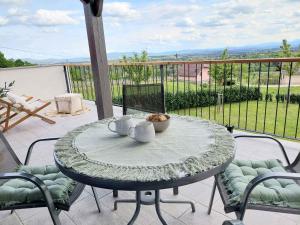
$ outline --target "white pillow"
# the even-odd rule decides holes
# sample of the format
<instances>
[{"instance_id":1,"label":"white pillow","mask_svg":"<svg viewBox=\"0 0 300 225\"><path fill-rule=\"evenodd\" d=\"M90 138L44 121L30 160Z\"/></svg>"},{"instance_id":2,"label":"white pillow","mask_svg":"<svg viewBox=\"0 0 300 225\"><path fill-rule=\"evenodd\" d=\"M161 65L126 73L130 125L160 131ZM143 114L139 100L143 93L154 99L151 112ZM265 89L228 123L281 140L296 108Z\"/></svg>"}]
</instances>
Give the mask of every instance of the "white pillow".
<instances>
[{"instance_id":1,"label":"white pillow","mask_svg":"<svg viewBox=\"0 0 300 225\"><path fill-rule=\"evenodd\" d=\"M23 105L27 103L26 102L24 98L25 97L22 97L13 93L9 92L7 94L7 98L14 104L19 104Z\"/></svg>"}]
</instances>

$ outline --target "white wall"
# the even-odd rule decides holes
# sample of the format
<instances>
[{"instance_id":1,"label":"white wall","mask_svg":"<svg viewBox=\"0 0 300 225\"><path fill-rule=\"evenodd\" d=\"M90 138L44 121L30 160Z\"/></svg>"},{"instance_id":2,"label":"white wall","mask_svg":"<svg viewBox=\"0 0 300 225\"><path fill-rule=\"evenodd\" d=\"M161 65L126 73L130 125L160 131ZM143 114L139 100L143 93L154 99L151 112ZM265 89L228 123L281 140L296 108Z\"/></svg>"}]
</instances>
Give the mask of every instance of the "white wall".
<instances>
[{"instance_id":1,"label":"white wall","mask_svg":"<svg viewBox=\"0 0 300 225\"><path fill-rule=\"evenodd\" d=\"M0 87L4 87L4 82L10 82L15 80L15 84L12 90L15 93L20 95L24 94L47 100L54 99L52 98L56 95L62 94L67 92L67 87L65 79L64 69L62 65L53 65L51 66L40 66L28 67L16 68L0 69Z\"/></svg>"}]
</instances>

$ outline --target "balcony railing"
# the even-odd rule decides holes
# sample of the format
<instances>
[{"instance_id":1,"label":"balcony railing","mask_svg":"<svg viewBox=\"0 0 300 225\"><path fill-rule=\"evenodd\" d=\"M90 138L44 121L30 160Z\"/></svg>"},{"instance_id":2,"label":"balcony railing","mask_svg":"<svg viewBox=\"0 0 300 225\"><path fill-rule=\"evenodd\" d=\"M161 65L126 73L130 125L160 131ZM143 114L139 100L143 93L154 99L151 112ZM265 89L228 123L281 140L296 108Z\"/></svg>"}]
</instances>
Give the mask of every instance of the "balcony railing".
<instances>
[{"instance_id":1,"label":"balcony railing","mask_svg":"<svg viewBox=\"0 0 300 225\"><path fill-rule=\"evenodd\" d=\"M300 139L299 119L300 109L300 58L278 58L274 59L254 59L232 60L214 60L196 61L154 62L127 64L109 64L109 74L114 105L122 105L122 84L155 83L164 82L167 112L183 115L196 116L215 121L220 124L233 126L239 129L293 139ZM90 65L67 65L67 70L71 91L82 93L84 99L95 100L93 80Z\"/></svg>"}]
</instances>

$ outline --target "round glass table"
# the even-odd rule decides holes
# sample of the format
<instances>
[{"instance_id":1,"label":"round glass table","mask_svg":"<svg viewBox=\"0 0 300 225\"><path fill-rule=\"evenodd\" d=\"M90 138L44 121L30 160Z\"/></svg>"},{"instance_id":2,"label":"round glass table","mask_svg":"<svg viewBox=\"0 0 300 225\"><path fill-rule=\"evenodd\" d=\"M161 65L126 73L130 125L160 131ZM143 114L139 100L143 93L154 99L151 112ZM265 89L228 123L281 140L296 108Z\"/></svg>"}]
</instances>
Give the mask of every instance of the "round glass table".
<instances>
[{"instance_id":1,"label":"round glass table","mask_svg":"<svg viewBox=\"0 0 300 225\"><path fill-rule=\"evenodd\" d=\"M112 118L102 120L82 126L68 133L56 143L54 155L55 161L60 170L67 176L81 183L95 187L104 188L115 190L136 191L136 200L119 200L115 202L115 209L117 202L132 202L136 203L136 210L133 217L128 224L133 224L139 213L141 204L151 205L155 205L157 214L162 224L167 224L163 218L160 211L160 203L190 203L194 212L194 206L192 202L165 201L160 198L160 190L191 184L215 175L223 171L234 158L235 150L235 142L233 137L225 128L210 121L199 119L199 118L171 115L170 127L165 131L161 133L156 133L155 140L149 143L139 143L128 137L122 137L108 130L107 125ZM133 115L132 119L134 123L145 120L146 114L142 115Z\"/></svg>"}]
</instances>

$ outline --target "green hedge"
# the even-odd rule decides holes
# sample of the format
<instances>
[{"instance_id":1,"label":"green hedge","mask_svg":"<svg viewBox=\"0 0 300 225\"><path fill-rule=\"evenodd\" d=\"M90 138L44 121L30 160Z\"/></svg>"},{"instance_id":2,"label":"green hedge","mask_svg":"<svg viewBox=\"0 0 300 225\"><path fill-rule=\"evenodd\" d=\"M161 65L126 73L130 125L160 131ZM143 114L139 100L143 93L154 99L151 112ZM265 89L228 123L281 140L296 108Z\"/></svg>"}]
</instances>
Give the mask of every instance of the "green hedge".
<instances>
[{"instance_id":1,"label":"green hedge","mask_svg":"<svg viewBox=\"0 0 300 225\"><path fill-rule=\"evenodd\" d=\"M212 90L205 89L201 91L195 91L179 92L174 94L169 92L165 93L166 103L166 107L168 111L173 111L179 109L189 108L196 107L205 107L217 104L218 98L218 94L220 93L224 95L224 103L232 103L246 101L257 100L261 99L262 94L260 93L258 88L250 87L249 88L242 86L243 87L235 86L231 87L226 87L225 91L224 93L224 89L216 89L218 90L210 89ZM118 105L122 105L122 96L113 96L113 103ZM147 98L157 98L157 96L146 95Z\"/></svg>"},{"instance_id":2,"label":"green hedge","mask_svg":"<svg viewBox=\"0 0 300 225\"><path fill-rule=\"evenodd\" d=\"M205 107L217 104L218 98L218 93L224 94L224 103L232 103L245 101L249 100L256 100L260 99L261 95L258 88L249 87L249 88L242 86L243 87L235 86L233 87L226 87L225 91L224 93L224 89L214 90L204 90L196 92L197 91L183 92L179 92L174 95L171 93L166 93L166 106L169 111L180 109L198 107Z\"/></svg>"},{"instance_id":3,"label":"green hedge","mask_svg":"<svg viewBox=\"0 0 300 225\"><path fill-rule=\"evenodd\" d=\"M275 100L282 103L287 102L294 104L300 104L300 94L290 94L290 95L289 99L287 94L281 94L277 95L277 93L275 97L277 99Z\"/></svg>"}]
</instances>

